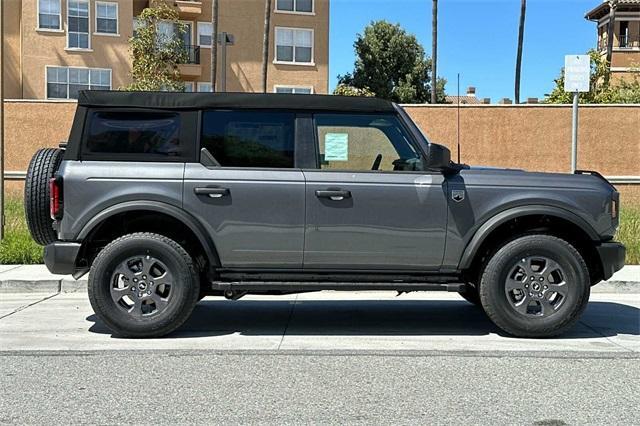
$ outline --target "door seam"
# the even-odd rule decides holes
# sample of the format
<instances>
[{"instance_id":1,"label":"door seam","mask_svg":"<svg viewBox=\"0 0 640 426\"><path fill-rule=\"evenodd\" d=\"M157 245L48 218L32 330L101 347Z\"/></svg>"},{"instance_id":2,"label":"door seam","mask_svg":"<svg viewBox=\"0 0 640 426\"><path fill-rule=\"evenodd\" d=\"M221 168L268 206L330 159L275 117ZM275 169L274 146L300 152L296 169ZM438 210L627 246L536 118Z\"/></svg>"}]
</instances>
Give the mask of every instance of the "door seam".
<instances>
[{"instance_id":1,"label":"door seam","mask_svg":"<svg viewBox=\"0 0 640 426\"><path fill-rule=\"evenodd\" d=\"M305 266L306 241L307 219L307 179L306 175L302 169L299 171L302 173L304 184L304 204L303 227L303 240L302 255L302 259L301 270L304 270Z\"/></svg>"}]
</instances>

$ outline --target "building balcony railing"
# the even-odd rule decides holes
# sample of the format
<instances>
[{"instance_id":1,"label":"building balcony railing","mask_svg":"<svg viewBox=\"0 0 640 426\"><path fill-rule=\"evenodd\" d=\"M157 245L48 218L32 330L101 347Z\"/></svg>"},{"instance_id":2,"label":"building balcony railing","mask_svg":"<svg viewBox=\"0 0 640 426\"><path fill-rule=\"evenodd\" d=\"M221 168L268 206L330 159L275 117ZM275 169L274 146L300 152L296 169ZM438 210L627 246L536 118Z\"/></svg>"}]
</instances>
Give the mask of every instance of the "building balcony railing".
<instances>
[{"instance_id":1,"label":"building balcony railing","mask_svg":"<svg viewBox=\"0 0 640 426\"><path fill-rule=\"evenodd\" d=\"M618 46L616 47L623 48L636 48L640 47L640 35L633 36L626 34L628 35L619 35L618 38Z\"/></svg>"},{"instance_id":2,"label":"building balcony railing","mask_svg":"<svg viewBox=\"0 0 640 426\"><path fill-rule=\"evenodd\" d=\"M185 46L185 47L187 55L187 59L185 63L185 64L200 65L200 46L190 45Z\"/></svg>"},{"instance_id":3,"label":"building balcony railing","mask_svg":"<svg viewBox=\"0 0 640 426\"><path fill-rule=\"evenodd\" d=\"M633 36L627 35L618 35L617 40L614 39L613 48L616 49L625 49L640 48L640 35ZM607 42L606 38L600 38L598 41L598 50L602 52L606 51L607 47Z\"/></svg>"}]
</instances>

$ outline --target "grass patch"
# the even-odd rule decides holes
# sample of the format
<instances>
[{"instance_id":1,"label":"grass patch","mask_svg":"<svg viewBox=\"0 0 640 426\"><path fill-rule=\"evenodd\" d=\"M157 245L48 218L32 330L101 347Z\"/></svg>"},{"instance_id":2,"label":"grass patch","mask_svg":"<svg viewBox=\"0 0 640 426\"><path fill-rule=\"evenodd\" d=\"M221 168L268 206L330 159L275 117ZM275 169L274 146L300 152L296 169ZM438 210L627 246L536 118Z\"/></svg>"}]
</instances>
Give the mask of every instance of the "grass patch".
<instances>
[{"instance_id":1,"label":"grass patch","mask_svg":"<svg viewBox=\"0 0 640 426\"><path fill-rule=\"evenodd\" d=\"M43 248L34 242L30 235L26 222L22 197L16 196L8 196L5 200L5 237L0 243L0 264L38 264L43 263Z\"/></svg>"},{"instance_id":2,"label":"grass patch","mask_svg":"<svg viewBox=\"0 0 640 426\"><path fill-rule=\"evenodd\" d=\"M38 264L43 263L43 248L35 243L29 233L24 215L23 201L21 196L15 195L8 195L5 201L6 232L4 240L0 242L0 264ZM621 210L620 225L616 240L622 242L626 247L627 251L626 264L640 264L640 206L626 206Z\"/></svg>"},{"instance_id":3,"label":"grass patch","mask_svg":"<svg viewBox=\"0 0 640 426\"><path fill-rule=\"evenodd\" d=\"M632 206L621 209L620 226L615 240L622 242L626 247L626 264L636 265L640 264L640 206Z\"/></svg>"}]
</instances>

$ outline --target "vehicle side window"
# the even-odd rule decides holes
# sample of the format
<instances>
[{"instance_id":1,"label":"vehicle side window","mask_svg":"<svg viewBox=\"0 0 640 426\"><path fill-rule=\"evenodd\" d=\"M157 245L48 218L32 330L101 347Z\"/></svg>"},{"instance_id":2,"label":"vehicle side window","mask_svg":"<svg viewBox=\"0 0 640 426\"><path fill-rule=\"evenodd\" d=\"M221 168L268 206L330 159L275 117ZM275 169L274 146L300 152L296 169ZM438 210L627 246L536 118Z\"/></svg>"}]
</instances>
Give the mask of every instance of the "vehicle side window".
<instances>
[{"instance_id":1,"label":"vehicle side window","mask_svg":"<svg viewBox=\"0 0 640 426\"><path fill-rule=\"evenodd\" d=\"M348 114L315 114L319 147L321 170L367 171L413 171L422 170L421 155L413 146L397 118L393 115L379 114L354 115Z\"/></svg>"},{"instance_id":2,"label":"vehicle side window","mask_svg":"<svg viewBox=\"0 0 640 426\"><path fill-rule=\"evenodd\" d=\"M294 145L295 115L291 113L248 111L204 111L203 116L203 125L201 143L201 147L207 149L222 167L284 168L294 168Z\"/></svg>"},{"instance_id":3,"label":"vehicle side window","mask_svg":"<svg viewBox=\"0 0 640 426\"><path fill-rule=\"evenodd\" d=\"M178 157L182 156L183 145L180 140L181 119L179 113L163 112L141 112L125 111L119 112L100 111L91 113L89 120L89 126L84 153L135 154L155 155L165 157Z\"/></svg>"}]
</instances>

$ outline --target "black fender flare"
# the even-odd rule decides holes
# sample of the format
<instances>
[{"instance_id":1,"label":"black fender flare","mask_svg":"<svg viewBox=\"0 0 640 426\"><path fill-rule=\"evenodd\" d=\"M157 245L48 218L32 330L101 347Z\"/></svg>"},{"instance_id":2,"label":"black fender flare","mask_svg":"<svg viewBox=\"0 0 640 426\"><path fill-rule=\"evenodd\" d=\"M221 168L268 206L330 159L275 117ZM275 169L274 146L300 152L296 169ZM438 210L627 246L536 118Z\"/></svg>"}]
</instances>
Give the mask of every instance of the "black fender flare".
<instances>
[{"instance_id":1,"label":"black fender flare","mask_svg":"<svg viewBox=\"0 0 640 426\"><path fill-rule=\"evenodd\" d=\"M117 214L133 211L150 211L157 212L168 215L181 222L191 230L195 235L204 249L209 262L212 267L221 266L219 255L213 240L204 227L196 218L178 207L163 202L144 200L138 200L120 203L106 208L96 215L85 224L78 235L78 240L83 240L98 226L106 220Z\"/></svg>"},{"instance_id":2,"label":"black fender flare","mask_svg":"<svg viewBox=\"0 0 640 426\"><path fill-rule=\"evenodd\" d=\"M501 225L515 218L536 215L541 215L557 217L568 221L577 226L594 241L599 241L599 236L592 226L583 219L571 211L558 207L546 205L529 205L511 208L500 212L489 219L482 224L475 233L463 252L458 268L460 270L468 269L471 265L477 252L482 244L491 233Z\"/></svg>"}]
</instances>

